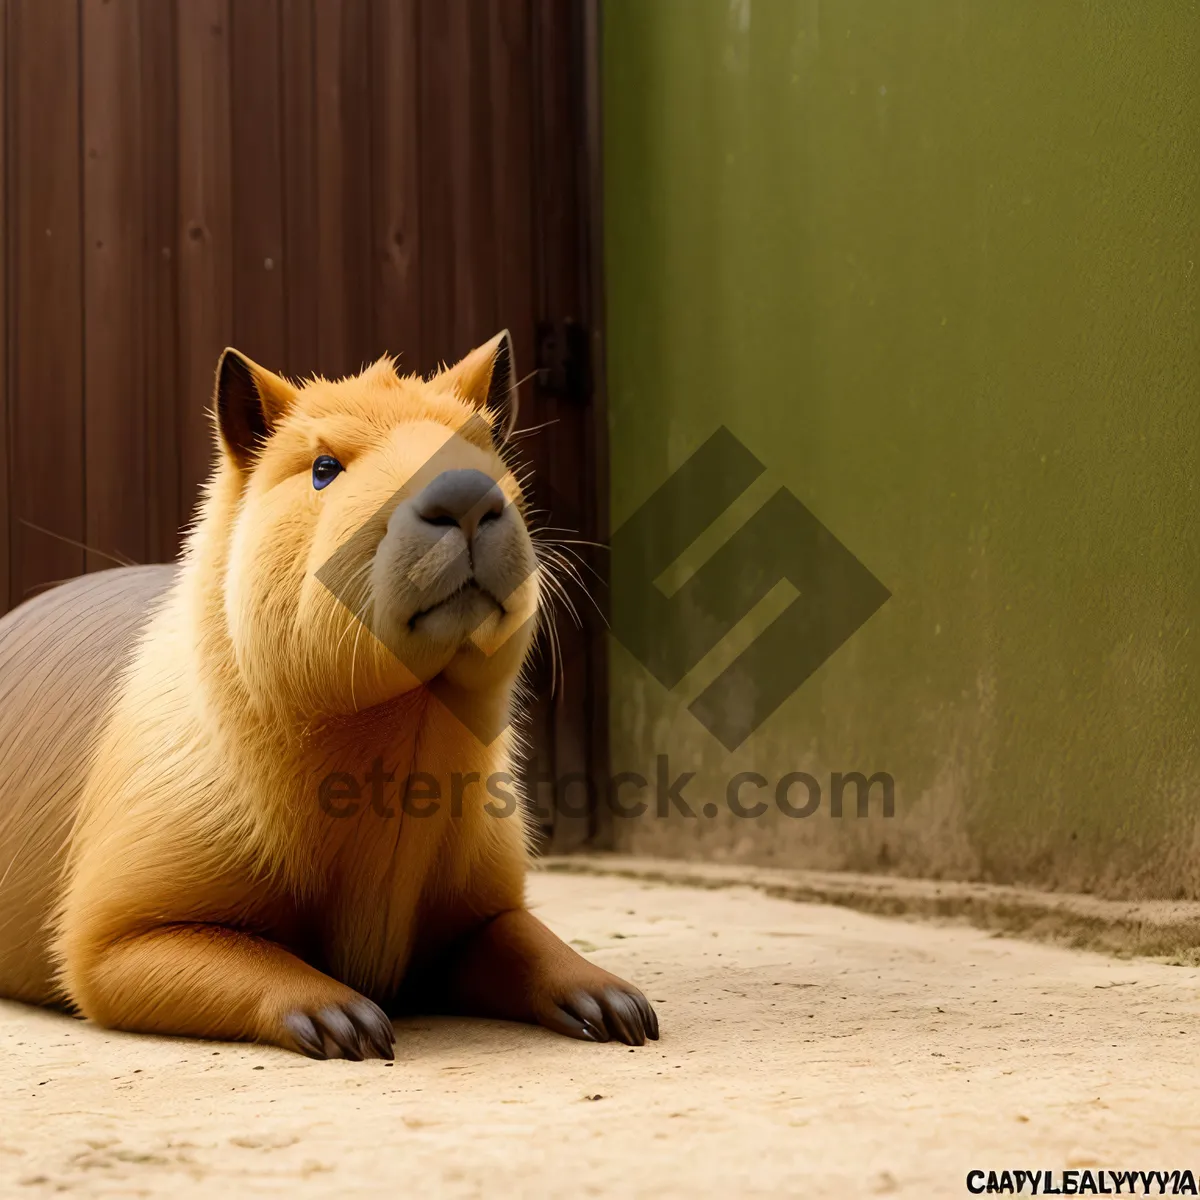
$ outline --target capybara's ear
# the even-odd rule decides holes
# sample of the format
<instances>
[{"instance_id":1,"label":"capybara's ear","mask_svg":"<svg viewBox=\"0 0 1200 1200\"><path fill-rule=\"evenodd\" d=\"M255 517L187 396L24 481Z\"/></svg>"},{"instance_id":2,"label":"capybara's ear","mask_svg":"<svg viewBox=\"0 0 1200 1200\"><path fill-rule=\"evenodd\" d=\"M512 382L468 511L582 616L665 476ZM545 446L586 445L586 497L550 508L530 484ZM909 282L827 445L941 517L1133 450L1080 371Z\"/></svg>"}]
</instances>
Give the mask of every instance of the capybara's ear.
<instances>
[{"instance_id":1,"label":"capybara's ear","mask_svg":"<svg viewBox=\"0 0 1200 1200\"><path fill-rule=\"evenodd\" d=\"M218 363L214 406L221 443L239 469L247 469L268 439L274 426L295 400L297 390L289 382L260 366L233 348L225 348Z\"/></svg>"},{"instance_id":2,"label":"capybara's ear","mask_svg":"<svg viewBox=\"0 0 1200 1200\"><path fill-rule=\"evenodd\" d=\"M508 330L503 330L489 341L472 351L456 364L442 372L442 378L452 382L463 397L477 407L488 409L495 419L493 435L498 445L505 442L515 426L518 412L514 358L511 335Z\"/></svg>"}]
</instances>

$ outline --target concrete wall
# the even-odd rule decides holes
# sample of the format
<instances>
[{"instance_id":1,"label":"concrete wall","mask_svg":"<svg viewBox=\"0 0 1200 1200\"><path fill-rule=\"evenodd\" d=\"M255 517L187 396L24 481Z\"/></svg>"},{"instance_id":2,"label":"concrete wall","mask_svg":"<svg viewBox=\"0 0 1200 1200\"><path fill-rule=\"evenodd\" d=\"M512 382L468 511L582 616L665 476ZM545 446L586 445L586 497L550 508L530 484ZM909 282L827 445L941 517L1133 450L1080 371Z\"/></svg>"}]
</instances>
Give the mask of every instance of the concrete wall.
<instances>
[{"instance_id":1,"label":"concrete wall","mask_svg":"<svg viewBox=\"0 0 1200 1200\"><path fill-rule=\"evenodd\" d=\"M616 821L618 848L638 852L1042 884L1128 895L1200 896L1200 549L1197 471L1200 454L1200 6L1190 0L969 3L947 0L605 0L606 185L613 519L618 526L719 426L725 425L767 466L772 487L786 486L888 587L893 597L741 747L730 754L686 709L703 677L668 691L620 644L613 649L613 769L654 775L657 756L697 775L683 793L694 810L716 801L718 815ZM819 813L738 820L725 810L725 781L742 769L770 778L805 770L827 784ZM828 777L851 770L888 772L896 781L896 817L830 817ZM764 604L738 632L745 644L775 614Z\"/></svg>"}]
</instances>

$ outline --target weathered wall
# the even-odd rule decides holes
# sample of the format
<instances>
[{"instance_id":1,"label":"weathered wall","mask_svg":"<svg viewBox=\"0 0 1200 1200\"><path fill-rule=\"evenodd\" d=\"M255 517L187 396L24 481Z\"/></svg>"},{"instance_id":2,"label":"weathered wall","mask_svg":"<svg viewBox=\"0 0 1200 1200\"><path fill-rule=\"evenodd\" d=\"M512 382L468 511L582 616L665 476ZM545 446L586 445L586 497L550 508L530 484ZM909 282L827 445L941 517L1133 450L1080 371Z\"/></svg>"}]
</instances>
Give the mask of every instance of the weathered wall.
<instances>
[{"instance_id":1,"label":"weathered wall","mask_svg":"<svg viewBox=\"0 0 1200 1200\"><path fill-rule=\"evenodd\" d=\"M728 754L687 712L690 679L670 694L619 645L613 662L613 768L654 774L656 754L698 775L684 792L693 808L715 800L719 815L616 821L622 850L1036 883L1130 894L1200 896L1200 550L1197 472L1200 443L1200 7L1189 0L979 4L934 0L607 0L605 37L608 306L614 524L620 523L720 425L726 425L894 593L888 603L737 751ZM725 811L725 781L736 771L811 771L827 788L818 814L738 820ZM896 780L896 817L829 816L830 771L888 771Z\"/></svg>"}]
</instances>

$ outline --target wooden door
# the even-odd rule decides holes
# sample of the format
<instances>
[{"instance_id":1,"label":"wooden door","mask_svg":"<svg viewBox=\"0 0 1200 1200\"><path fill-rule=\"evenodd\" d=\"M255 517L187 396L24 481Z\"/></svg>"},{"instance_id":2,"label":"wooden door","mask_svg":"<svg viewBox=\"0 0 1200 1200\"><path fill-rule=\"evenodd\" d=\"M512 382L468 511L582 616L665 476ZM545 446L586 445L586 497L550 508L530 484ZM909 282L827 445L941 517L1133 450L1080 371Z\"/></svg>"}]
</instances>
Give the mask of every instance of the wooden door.
<instances>
[{"instance_id":1,"label":"wooden door","mask_svg":"<svg viewBox=\"0 0 1200 1200\"><path fill-rule=\"evenodd\" d=\"M122 562L173 557L212 457L207 411L217 356L228 343L285 375L344 374L388 351L423 373L454 359L505 325L514 335L520 372L534 372L521 393L523 448L535 469L534 504L578 541L604 541L606 513L603 394L599 346L595 0L3 0L0 103L6 185L0 200L5 237L0 248L0 430L0 598L10 606L57 580ZM597 783L605 768L606 696L602 620L578 595L580 627L559 615L564 681L552 697L548 656L538 656L529 774ZM565 850L603 834L595 810L557 819L550 813L553 786L533 786L548 844ZM604 575L603 556L579 545L591 571Z\"/></svg>"}]
</instances>

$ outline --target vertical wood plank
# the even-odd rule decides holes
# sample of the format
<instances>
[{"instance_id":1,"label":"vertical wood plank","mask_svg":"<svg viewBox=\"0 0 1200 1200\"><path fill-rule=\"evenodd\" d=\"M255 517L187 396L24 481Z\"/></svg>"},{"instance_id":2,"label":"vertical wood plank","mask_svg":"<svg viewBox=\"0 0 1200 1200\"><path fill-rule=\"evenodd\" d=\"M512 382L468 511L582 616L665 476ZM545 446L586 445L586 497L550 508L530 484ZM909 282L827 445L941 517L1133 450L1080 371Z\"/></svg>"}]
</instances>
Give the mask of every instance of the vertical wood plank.
<instances>
[{"instance_id":1,"label":"vertical wood plank","mask_svg":"<svg viewBox=\"0 0 1200 1200\"><path fill-rule=\"evenodd\" d=\"M530 0L490 0L488 7L489 97L490 124L483 135L489 139L491 176L486 194L494 217L496 319L500 327L508 327L513 337L519 377L533 368L536 333L534 271L533 182L536 173L532 153L532 116ZM529 385L520 390L520 426L529 428L545 419L534 406L541 400Z\"/></svg>"},{"instance_id":2,"label":"vertical wood plank","mask_svg":"<svg viewBox=\"0 0 1200 1200\"><path fill-rule=\"evenodd\" d=\"M372 357L371 296L372 292L371 143L369 16L367 0L315 0L315 28L317 164L316 169L320 285L320 312L318 332L318 366L325 374L340 375L356 371Z\"/></svg>"},{"instance_id":3,"label":"vertical wood plank","mask_svg":"<svg viewBox=\"0 0 1200 1200\"><path fill-rule=\"evenodd\" d=\"M210 411L215 367L221 350L232 341L232 199L231 195L229 9L228 0L186 0L177 7L179 79L178 119L180 220L179 311L181 502L185 513L193 509L200 485L210 471L214 453Z\"/></svg>"},{"instance_id":4,"label":"vertical wood plank","mask_svg":"<svg viewBox=\"0 0 1200 1200\"><path fill-rule=\"evenodd\" d=\"M601 0L581 0L580 82L582 163L578 174L583 298L590 335L591 396L584 415L582 472L585 494L590 507L588 540L603 546L610 545L609 440L606 356L606 300L604 271L603 144L602 30ZM595 849L613 849L615 815L605 801L609 779L615 772L610 760L609 587L610 556L594 546L581 546L577 548L586 565L583 574L595 598L597 611L589 612L586 627L589 670L585 721L591 770L601 802L594 808L588 842Z\"/></svg>"},{"instance_id":5,"label":"vertical wood plank","mask_svg":"<svg viewBox=\"0 0 1200 1200\"><path fill-rule=\"evenodd\" d=\"M577 6L560 4L557 0L534 0L534 70L537 83L535 122L539 228L542 241L540 306L543 314L579 317L581 300L578 177L581 128L579 96Z\"/></svg>"},{"instance_id":6,"label":"vertical wood plank","mask_svg":"<svg viewBox=\"0 0 1200 1200\"><path fill-rule=\"evenodd\" d=\"M373 126L370 37L370 0L343 0L343 31L341 64L342 86L342 161L341 166L342 210L345 223L345 302L348 358L344 370L353 372L379 357L383 349L376 344L372 317L374 272L373 253L373 165L372 160Z\"/></svg>"},{"instance_id":7,"label":"vertical wood plank","mask_svg":"<svg viewBox=\"0 0 1200 1200\"><path fill-rule=\"evenodd\" d=\"M282 164L284 192L284 276L286 284L286 348L281 368L285 374L299 377L311 374L317 367L318 332L320 315L319 236L317 220L314 0L281 0Z\"/></svg>"},{"instance_id":8,"label":"vertical wood plank","mask_svg":"<svg viewBox=\"0 0 1200 1200\"><path fill-rule=\"evenodd\" d=\"M452 187L446 159L452 135L451 114L455 85L451 65L451 28L449 8L442 0L421 0L419 25L420 187L421 236L422 367L426 373L435 370L440 363L453 361L461 348L456 345L454 328L453 229L451 218Z\"/></svg>"},{"instance_id":9,"label":"vertical wood plank","mask_svg":"<svg viewBox=\"0 0 1200 1200\"><path fill-rule=\"evenodd\" d=\"M168 562L178 554L181 527L189 512L182 506L178 334L179 322L177 277L179 256L178 60L175 3L162 0L140 0L139 16L143 224L140 252L143 290L143 321L142 376L147 405L147 485L146 532L149 559Z\"/></svg>"},{"instance_id":10,"label":"vertical wood plank","mask_svg":"<svg viewBox=\"0 0 1200 1200\"><path fill-rule=\"evenodd\" d=\"M453 252L454 356L460 356L496 332L495 238L491 197L491 168L492 152L489 84L490 58L487 41L489 31L486 8L466 0L445 0L450 18L449 61L452 86L450 94L450 141L445 150L451 177L451 241Z\"/></svg>"},{"instance_id":11,"label":"vertical wood plank","mask_svg":"<svg viewBox=\"0 0 1200 1200\"><path fill-rule=\"evenodd\" d=\"M62 538L81 543L85 535L83 453L79 14L76 0L10 0L10 145L11 313L12 345L11 452L16 488L12 586L16 602L49 583L82 573L85 554ZM24 522L34 523L51 533L36 532Z\"/></svg>"},{"instance_id":12,"label":"vertical wood plank","mask_svg":"<svg viewBox=\"0 0 1200 1200\"><path fill-rule=\"evenodd\" d=\"M400 356L400 370L421 371L426 364L423 356L420 280L421 248L420 199L420 87L418 71L419 0L375 0L372 10L372 164L374 242L373 334L377 353L389 352Z\"/></svg>"},{"instance_id":13,"label":"vertical wood plank","mask_svg":"<svg viewBox=\"0 0 1200 1200\"><path fill-rule=\"evenodd\" d=\"M589 321L586 281L581 270L585 249L582 234L580 180L584 129L582 120L581 35L578 6L547 0L534 0L533 72L536 80L534 158L538 165L536 205L540 237L538 310L543 322ZM554 757L560 809L556 812L552 844L555 852L569 852L589 840L594 819L582 809L582 782L566 782L588 780L594 789L606 765L594 762L589 722L593 719L593 608L582 597L577 602L582 628L566 618L559 623L564 668L553 720ZM555 424L547 429L549 487L553 497L552 524L577 532L566 536L588 541L595 536L595 507L583 466L590 452L585 405L561 399L553 405Z\"/></svg>"},{"instance_id":14,"label":"vertical wood plank","mask_svg":"<svg viewBox=\"0 0 1200 1200\"><path fill-rule=\"evenodd\" d=\"M320 281L316 350L318 370L332 377L342 374L349 360L347 317L345 309L346 273L345 217L342 176L345 148L342 139L343 104L341 63L343 34L343 0L314 0L314 87L316 102L314 192L316 199L318 274Z\"/></svg>"},{"instance_id":15,"label":"vertical wood plank","mask_svg":"<svg viewBox=\"0 0 1200 1200\"><path fill-rule=\"evenodd\" d=\"M488 0L491 170L489 197L494 215L497 323L512 332L518 380L533 370L536 352L534 196L532 42L530 0ZM526 793L534 805L543 841L552 833L552 789L549 782L537 783L537 775L551 781L554 773L553 716L555 678L545 633L541 635L532 666L534 683L529 713L529 755L522 765ZM514 442L511 452L516 461L533 467L530 500L534 509L544 512L550 509L546 429ZM519 388L518 429L533 429L550 419L548 407L530 380Z\"/></svg>"},{"instance_id":16,"label":"vertical wood plank","mask_svg":"<svg viewBox=\"0 0 1200 1200\"><path fill-rule=\"evenodd\" d=\"M9 254L11 235L8 218L8 169L9 157L8 118L9 47L8 36L8 0L0 0L0 165L5 173L0 178L0 615L11 606L11 534L12 512L9 465L10 452L9 435L10 424L9 401L9 312L8 308Z\"/></svg>"},{"instance_id":17,"label":"vertical wood plank","mask_svg":"<svg viewBox=\"0 0 1200 1200\"><path fill-rule=\"evenodd\" d=\"M145 378L141 368L143 356L141 242L143 223L138 0L82 0L84 195L84 398L87 569L112 568L112 554L143 562L148 558L144 514L148 500Z\"/></svg>"},{"instance_id":18,"label":"vertical wood plank","mask_svg":"<svg viewBox=\"0 0 1200 1200\"><path fill-rule=\"evenodd\" d=\"M420 11L422 282L424 344L430 370L438 363L454 361L496 331L495 237L491 197L491 106L488 8L471 0L425 0Z\"/></svg>"},{"instance_id":19,"label":"vertical wood plank","mask_svg":"<svg viewBox=\"0 0 1200 1200\"><path fill-rule=\"evenodd\" d=\"M280 371L286 357L286 333L282 146L281 141L280 0L231 0L231 66L232 140L234 345L271 370Z\"/></svg>"}]
</instances>

